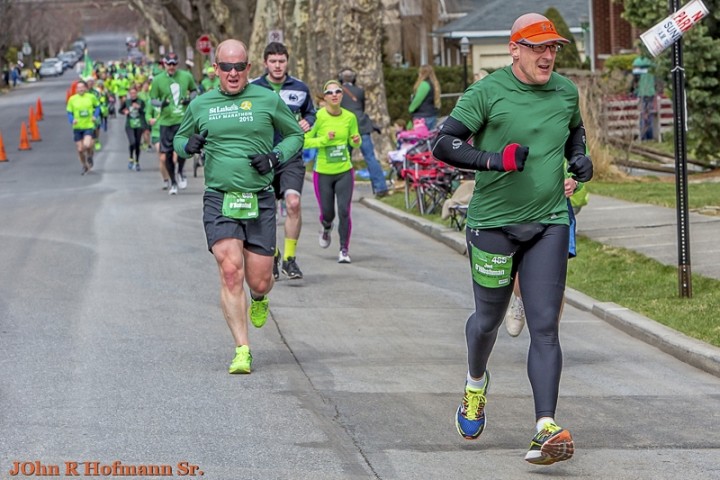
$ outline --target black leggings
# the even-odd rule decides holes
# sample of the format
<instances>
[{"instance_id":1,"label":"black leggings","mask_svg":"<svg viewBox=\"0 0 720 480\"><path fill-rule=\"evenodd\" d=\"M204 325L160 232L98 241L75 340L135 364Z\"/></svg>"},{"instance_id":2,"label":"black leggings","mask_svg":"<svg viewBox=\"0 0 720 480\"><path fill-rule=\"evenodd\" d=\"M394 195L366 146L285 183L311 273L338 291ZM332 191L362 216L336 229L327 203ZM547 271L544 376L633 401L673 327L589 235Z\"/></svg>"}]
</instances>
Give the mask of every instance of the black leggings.
<instances>
[{"instance_id":1,"label":"black leggings","mask_svg":"<svg viewBox=\"0 0 720 480\"><path fill-rule=\"evenodd\" d=\"M513 281L518 273L521 279L520 287L531 340L527 361L527 372L534 396L536 418L555 415L562 367L562 354L559 338L559 317L564 297L567 269L569 227L565 225L548 225L531 240L519 243L513 241L500 229L466 230L468 252L472 251L471 245L489 253L513 256L511 273ZM512 292L512 281L506 286L495 288L483 287L473 280L473 288L476 311L467 319L466 334L469 373L474 378L480 378L484 373Z\"/></svg>"},{"instance_id":2,"label":"black leggings","mask_svg":"<svg viewBox=\"0 0 720 480\"><path fill-rule=\"evenodd\" d=\"M125 129L129 144L129 155L131 159L134 158L137 163L139 163L140 151L143 129L141 128L133 128L126 126Z\"/></svg>"},{"instance_id":3,"label":"black leggings","mask_svg":"<svg viewBox=\"0 0 720 480\"><path fill-rule=\"evenodd\" d=\"M354 174L352 169L345 172L333 175L314 173L314 184L316 197L320 208L320 222L324 228L331 228L335 215L335 202L337 197L338 217L338 231L340 239L340 250L348 250L352 228L351 213L351 204L354 185Z\"/></svg>"}]
</instances>

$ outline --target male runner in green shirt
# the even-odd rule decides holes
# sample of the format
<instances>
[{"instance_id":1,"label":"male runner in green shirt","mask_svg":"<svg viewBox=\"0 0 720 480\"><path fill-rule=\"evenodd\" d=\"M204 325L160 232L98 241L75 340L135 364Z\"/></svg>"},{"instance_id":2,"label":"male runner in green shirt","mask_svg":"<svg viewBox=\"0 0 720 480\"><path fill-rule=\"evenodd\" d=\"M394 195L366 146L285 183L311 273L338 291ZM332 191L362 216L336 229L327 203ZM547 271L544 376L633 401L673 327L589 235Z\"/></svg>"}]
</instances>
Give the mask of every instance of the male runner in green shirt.
<instances>
[{"instance_id":1,"label":"male runner in green shirt","mask_svg":"<svg viewBox=\"0 0 720 480\"><path fill-rule=\"evenodd\" d=\"M88 173L93 166L94 140L96 126L96 122L100 114L100 103L96 96L88 92L88 84L84 81L78 81L75 94L68 99L66 109L68 116L68 120L73 129L73 136L80 161L82 165L81 175Z\"/></svg>"},{"instance_id":2,"label":"male runner in green shirt","mask_svg":"<svg viewBox=\"0 0 720 480\"><path fill-rule=\"evenodd\" d=\"M534 395L536 430L524 460L534 464L546 465L570 459L575 451L571 434L554 421L562 365L562 353L559 341L559 320L566 280L569 236L569 219L563 184L566 168L578 182L591 180L593 170L590 158L586 156L585 134L580 113L577 88L571 81L552 71L557 53L567 40L558 34L552 22L542 15L530 13L517 18L512 28L508 50L514 62L469 87L440 129L432 151L435 157L452 165L477 171L475 189L468 210L466 234L472 273L475 311L466 322L468 369L463 400L456 412L456 427L460 435L469 440L477 439L485 428L485 410L489 380L487 365L512 292L513 281L518 273L522 279L520 285L531 340L527 363L527 372ZM472 136L472 146L466 142Z\"/></svg>"},{"instance_id":3,"label":"male runner in green shirt","mask_svg":"<svg viewBox=\"0 0 720 480\"><path fill-rule=\"evenodd\" d=\"M187 186L187 181L183 171L185 158L176 158L173 152L173 139L186 111L187 106L197 93L196 83L190 72L178 69L178 56L173 52L169 52L164 59L166 71L155 76L151 86L150 95L152 105L161 108L161 112L158 122L160 126L160 153L164 158L167 171L171 184L168 194L175 195L178 191L178 187L184 190ZM177 163L177 176L174 170Z\"/></svg>"},{"instance_id":4,"label":"male runner in green shirt","mask_svg":"<svg viewBox=\"0 0 720 480\"><path fill-rule=\"evenodd\" d=\"M236 345L235 356L229 368L229 373L251 373L252 356L249 348L247 302L243 283L248 283L251 299L249 317L255 327L263 327L269 311L268 295L274 283L272 270L276 241L275 198L272 186L275 167L293 157L303 146L303 132L293 115L280 96L260 86L248 84L249 64L246 46L238 40L225 40L217 46L215 68L220 80L220 87L198 97L191 103L175 136L173 146L180 157L188 157L205 149L205 185L203 216L208 246L217 261L221 283L221 305ZM275 131L279 131L283 138L276 146L273 141Z\"/></svg>"}]
</instances>

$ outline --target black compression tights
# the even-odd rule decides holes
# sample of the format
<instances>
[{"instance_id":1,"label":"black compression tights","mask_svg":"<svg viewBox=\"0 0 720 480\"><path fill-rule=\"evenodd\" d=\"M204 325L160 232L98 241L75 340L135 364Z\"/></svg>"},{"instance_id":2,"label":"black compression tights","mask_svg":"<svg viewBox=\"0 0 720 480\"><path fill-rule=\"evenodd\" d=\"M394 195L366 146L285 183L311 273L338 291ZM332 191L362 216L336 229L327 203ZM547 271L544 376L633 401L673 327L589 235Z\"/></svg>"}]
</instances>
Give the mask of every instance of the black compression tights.
<instances>
[{"instance_id":1,"label":"black compression tights","mask_svg":"<svg viewBox=\"0 0 720 480\"><path fill-rule=\"evenodd\" d=\"M509 255L514 253L512 275L519 274L521 292L531 340L527 361L527 372L533 390L536 418L547 416L554 417L557 401L562 365L562 353L558 335L559 319L564 294L567 269L568 241L568 225L550 225L533 240L519 244L513 242L499 229L472 230L467 228L466 235L469 252L471 244L483 251L496 254ZM480 378L484 373L512 292L512 284L499 288L485 288L472 281L476 310L469 318L466 324L469 374L474 378Z\"/></svg>"},{"instance_id":2,"label":"black compression tights","mask_svg":"<svg viewBox=\"0 0 720 480\"><path fill-rule=\"evenodd\" d=\"M139 162L141 142L142 138L143 129L137 128L126 127L126 135L128 139L129 149L129 155L131 159L134 158L136 162Z\"/></svg>"}]
</instances>

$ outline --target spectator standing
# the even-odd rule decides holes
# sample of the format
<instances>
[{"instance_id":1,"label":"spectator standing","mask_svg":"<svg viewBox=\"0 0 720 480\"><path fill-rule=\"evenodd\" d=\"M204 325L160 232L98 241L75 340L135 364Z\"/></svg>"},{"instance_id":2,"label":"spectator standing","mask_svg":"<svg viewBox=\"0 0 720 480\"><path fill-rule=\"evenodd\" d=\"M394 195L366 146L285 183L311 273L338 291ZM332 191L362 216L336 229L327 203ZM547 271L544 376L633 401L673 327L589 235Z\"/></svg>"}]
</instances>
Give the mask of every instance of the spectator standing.
<instances>
[{"instance_id":1,"label":"spectator standing","mask_svg":"<svg viewBox=\"0 0 720 480\"><path fill-rule=\"evenodd\" d=\"M365 93L364 89L356 85L356 72L348 68L344 68L339 75L339 79L342 83L343 94L342 96L341 107L355 114L358 120L358 126L362 141L360 148L369 172L372 190L377 198L383 197L388 194L388 189L383 170L379 162L376 157L371 134L375 130L379 131L365 111Z\"/></svg>"},{"instance_id":2,"label":"spectator standing","mask_svg":"<svg viewBox=\"0 0 720 480\"><path fill-rule=\"evenodd\" d=\"M422 118L425 122L428 129L431 130L435 128L441 104L441 89L432 66L426 64L421 66L418 72L418 77L413 87L413 91L411 103L408 109L413 119Z\"/></svg>"},{"instance_id":3,"label":"spectator standing","mask_svg":"<svg viewBox=\"0 0 720 480\"><path fill-rule=\"evenodd\" d=\"M638 98L640 110L640 141L654 140L653 123L653 113L655 102L656 90L654 70L654 64L652 60L641 53L633 62L633 75L635 86L634 93Z\"/></svg>"}]
</instances>

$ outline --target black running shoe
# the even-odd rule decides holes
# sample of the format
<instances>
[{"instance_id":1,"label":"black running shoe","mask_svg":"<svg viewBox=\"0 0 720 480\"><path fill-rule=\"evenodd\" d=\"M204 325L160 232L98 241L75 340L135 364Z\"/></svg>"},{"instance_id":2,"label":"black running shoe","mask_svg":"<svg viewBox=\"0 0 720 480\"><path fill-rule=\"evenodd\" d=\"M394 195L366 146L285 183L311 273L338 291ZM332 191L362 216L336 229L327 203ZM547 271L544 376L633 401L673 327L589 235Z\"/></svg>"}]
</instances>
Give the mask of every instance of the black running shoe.
<instances>
[{"instance_id":1,"label":"black running shoe","mask_svg":"<svg viewBox=\"0 0 720 480\"><path fill-rule=\"evenodd\" d=\"M295 257L289 257L287 260L282 262L282 272L291 279L302 279L303 275L296 262Z\"/></svg>"}]
</instances>

